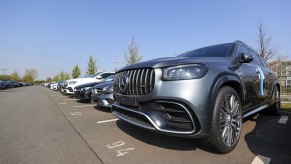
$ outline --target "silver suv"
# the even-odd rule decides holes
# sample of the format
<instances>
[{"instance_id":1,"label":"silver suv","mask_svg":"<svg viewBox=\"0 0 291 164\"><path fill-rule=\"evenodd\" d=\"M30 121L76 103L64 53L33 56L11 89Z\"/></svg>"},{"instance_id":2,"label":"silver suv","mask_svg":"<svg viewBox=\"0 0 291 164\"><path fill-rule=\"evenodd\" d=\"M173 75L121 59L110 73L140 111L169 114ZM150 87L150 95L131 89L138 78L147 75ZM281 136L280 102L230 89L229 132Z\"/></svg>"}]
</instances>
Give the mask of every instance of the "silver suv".
<instances>
[{"instance_id":1,"label":"silver suv","mask_svg":"<svg viewBox=\"0 0 291 164\"><path fill-rule=\"evenodd\" d=\"M267 66L264 60L245 44L237 40L236 42L216 45L202 48L184 53L177 57L156 59L127 66L118 71L115 75L114 84L114 96L116 101L112 106L112 113L117 117L127 122L143 128L167 134L185 137L202 138L202 142L221 153L227 153L233 150L237 144L240 136L242 124L242 118L264 109L273 114L278 114L280 109L280 87L275 75Z\"/></svg>"}]
</instances>

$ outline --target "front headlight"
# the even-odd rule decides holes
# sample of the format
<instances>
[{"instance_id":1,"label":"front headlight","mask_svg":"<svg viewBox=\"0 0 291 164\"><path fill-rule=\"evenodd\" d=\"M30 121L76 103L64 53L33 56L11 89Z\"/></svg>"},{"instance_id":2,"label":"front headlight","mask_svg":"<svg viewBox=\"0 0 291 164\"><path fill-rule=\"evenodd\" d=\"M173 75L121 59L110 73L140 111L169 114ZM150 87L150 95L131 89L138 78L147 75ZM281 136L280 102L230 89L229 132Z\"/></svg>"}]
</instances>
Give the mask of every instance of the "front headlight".
<instances>
[{"instance_id":1,"label":"front headlight","mask_svg":"<svg viewBox=\"0 0 291 164\"><path fill-rule=\"evenodd\" d=\"M70 81L69 84L72 85L73 85L77 83L77 81Z\"/></svg>"},{"instance_id":2,"label":"front headlight","mask_svg":"<svg viewBox=\"0 0 291 164\"><path fill-rule=\"evenodd\" d=\"M113 92L113 88L111 87L104 87L103 90L104 93L107 94L112 94Z\"/></svg>"},{"instance_id":3,"label":"front headlight","mask_svg":"<svg viewBox=\"0 0 291 164\"><path fill-rule=\"evenodd\" d=\"M91 87L85 87L81 89L81 90L85 91L90 90L93 88Z\"/></svg>"},{"instance_id":4,"label":"front headlight","mask_svg":"<svg viewBox=\"0 0 291 164\"><path fill-rule=\"evenodd\" d=\"M206 74L208 69L207 68L206 66L198 64L193 64L191 65L182 65L178 66L168 67L162 69L163 74L162 76L162 80L170 81L177 80L185 80L201 78Z\"/></svg>"}]
</instances>

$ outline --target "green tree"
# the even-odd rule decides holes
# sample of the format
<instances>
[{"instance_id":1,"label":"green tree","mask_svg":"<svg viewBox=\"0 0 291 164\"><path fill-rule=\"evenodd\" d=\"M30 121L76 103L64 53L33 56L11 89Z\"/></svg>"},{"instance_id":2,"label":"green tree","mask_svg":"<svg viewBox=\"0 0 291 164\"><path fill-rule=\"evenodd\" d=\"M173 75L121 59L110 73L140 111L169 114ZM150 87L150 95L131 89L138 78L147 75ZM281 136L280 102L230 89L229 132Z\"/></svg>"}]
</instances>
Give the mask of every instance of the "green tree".
<instances>
[{"instance_id":1,"label":"green tree","mask_svg":"<svg viewBox=\"0 0 291 164\"><path fill-rule=\"evenodd\" d=\"M60 74L58 74L54 76L52 80L55 81L59 81L60 79Z\"/></svg>"},{"instance_id":2,"label":"green tree","mask_svg":"<svg viewBox=\"0 0 291 164\"><path fill-rule=\"evenodd\" d=\"M12 79L11 75L0 75L0 80L11 80Z\"/></svg>"},{"instance_id":3,"label":"green tree","mask_svg":"<svg viewBox=\"0 0 291 164\"><path fill-rule=\"evenodd\" d=\"M50 77L49 76L46 80L46 82L52 82L52 78Z\"/></svg>"},{"instance_id":4,"label":"green tree","mask_svg":"<svg viewBox=\"0 0 291 164\"><path fill-rule=\"evenodd\" d=\"M79 68L78 64L73 68L72 73L72 78L78 78L80 76L81 72L80 68Z\"/></svg>"},{"instance_id":5,"label":"green tree","mask_svg":"<svg viewBox=\"0 0 291 164\"><path fill-rule=\"evenodd\" d=\"M26 69L25 73L22 80L25 82L33 83L36 78L37 78L38 74L36 70L34 69Z\"/></svg>"},{"instance_id":6,"label":"green tree","mask_svg":"<svg viewBox=\"0 0 291 164\"><path fill-rule=\"evenodd\" d=\"M98 69L96 65L96 60L94 59L93 58L91 54L90 53L89 59L87 65L88 63L88 67L86 73L89 75L94 75L97 71Z\"/></svg>"},{"instance_id":7,"label":"green tree","mask_svg":"<svg viewBox=\"0 0 291 164\"><path fill-rule=\"evenodd\" d=\"M59 80L66 80L70 78L70 75L62 70L59 75Z\"/></svg>"},{"instance_id":8,"label":"green tree","mask_svg":"<svg viewBox=\"0 0 291 164\"><path fill-rule=\"evenodd\" d=\"M142 56L140 54L139 56L138 49L138 48L135 42L135 41L134 37L133 37L129 46L128 47L128 53L125 53L126 66L127 65L133 64L142 60Z\"/></svg>"},{"instance_id":9,"label":"green tree","mask_svg":"<svg viewBox=\"0 0 291 164\"><path fill-rule=\"evenodd\" d=\"M15 81L20 81L21 78L20 77L17 70L15 68L13 72L11 75L11 79Z\"/></svg>"},{"instance_id":10,"label":"green tree","mask_svg":"<svg viewBox=\"0 0 291 164\"><path fill-rule=\"evenodd\" d=\"M64 79L62 80L66 80L70 79L70 74L66 72L64 74Z\"/></svg>"}]
</instances>

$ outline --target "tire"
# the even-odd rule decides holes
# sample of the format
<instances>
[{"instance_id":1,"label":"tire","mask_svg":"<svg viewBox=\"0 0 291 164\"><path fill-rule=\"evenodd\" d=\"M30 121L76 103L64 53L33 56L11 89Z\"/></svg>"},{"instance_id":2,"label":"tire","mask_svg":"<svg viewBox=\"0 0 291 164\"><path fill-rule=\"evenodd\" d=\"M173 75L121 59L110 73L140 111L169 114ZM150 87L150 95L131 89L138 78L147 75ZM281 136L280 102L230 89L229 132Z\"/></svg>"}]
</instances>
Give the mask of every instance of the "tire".
<instances>
[{"instance_id":1,"label":"tire","mask_svg":"<svg viewBox=\"0 0 291 164\"><path fill-rule=\"evenodd\" d=\"M204 145L215 150L216 152L225 154L231 152L236 146L239 140L241 132L242 120L242 109L240 99L238 95L234 89L228 86L226 86L221 88L218 92L214 105L213 114L211 124L211 135L203 140Z\"/></svg>"},{"instance_id":2,"label":"tire","mask_svg":"<svg viewBox=\"0 0 291 164\"><path fill-rule=\"evenodd\" d=\"M270 107L265 110L268 114L275 115L279 115L280 113L280 104L281 106L280 99L280 92L277 86L274 89L271 100L272 104Z\"/></svg>"}]
</instances>

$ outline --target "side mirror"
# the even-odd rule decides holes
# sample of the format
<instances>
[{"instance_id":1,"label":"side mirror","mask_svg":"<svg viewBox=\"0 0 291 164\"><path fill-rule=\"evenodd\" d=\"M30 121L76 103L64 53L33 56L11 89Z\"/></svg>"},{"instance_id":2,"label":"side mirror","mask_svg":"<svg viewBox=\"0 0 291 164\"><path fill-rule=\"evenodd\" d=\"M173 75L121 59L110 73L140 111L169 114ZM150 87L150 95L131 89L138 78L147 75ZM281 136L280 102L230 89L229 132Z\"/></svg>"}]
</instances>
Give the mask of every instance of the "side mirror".
<instances>
[{"instance_id":1,"label":"side mirror","mask_svg":"<svg viewBox=\"0 0 291 164\"><path fill-rule=\"evenodd\" d=\"M240 63L250 63L253 59L252 55L244 53L241 53L240 57L241 55Z\"/></svg>"}]
</instances>

